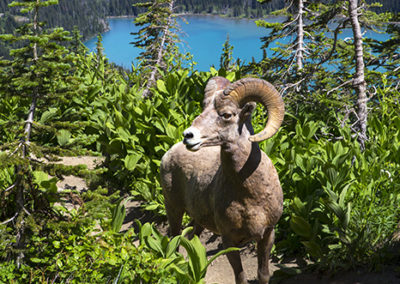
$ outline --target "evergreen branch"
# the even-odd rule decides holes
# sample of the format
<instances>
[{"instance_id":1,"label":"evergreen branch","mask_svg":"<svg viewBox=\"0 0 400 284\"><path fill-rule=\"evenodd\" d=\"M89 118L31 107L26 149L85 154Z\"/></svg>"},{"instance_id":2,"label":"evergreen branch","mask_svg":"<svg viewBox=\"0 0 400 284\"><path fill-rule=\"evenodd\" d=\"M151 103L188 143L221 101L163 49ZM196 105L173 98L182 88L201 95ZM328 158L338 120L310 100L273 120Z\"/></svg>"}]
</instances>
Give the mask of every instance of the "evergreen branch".
<instances>
[{"instance_id":1,"label":"evergreen branch","mask_svg":"<svg viewBox=\"0 0 400 284\"><path fill-rule=\"evenodd\" d=\"M318 63L316 64L320 66L329 60L333 54L336 49L338 34L341 29L345 27L346 23L350 21L351 20L347 18L339 24L336 28L334 32L334 41L331 49L327 56L325 57Z\"/></svg>"},{"instance_id":2,"label":"evergreen branch","mask_svg":"<svg viewBox=\"0 0 400 284\"><path fill-rule=\"evenodd\" d=\"M157 57L157 59L154 66L152 66L152 70L148 81L145 89L142 94L142 97L147 98L150 96L150 88L155 84L156 80L157 67L158 65L159 67L163 57L165 47L166 39L168 35L168 31L171 26L173 15L172 13L174 5L175 0L171 0L169 4L169 8L170 14L168 17L167 22L162 33L163 33L159 47Z\"/></svg>"}]
</instances>

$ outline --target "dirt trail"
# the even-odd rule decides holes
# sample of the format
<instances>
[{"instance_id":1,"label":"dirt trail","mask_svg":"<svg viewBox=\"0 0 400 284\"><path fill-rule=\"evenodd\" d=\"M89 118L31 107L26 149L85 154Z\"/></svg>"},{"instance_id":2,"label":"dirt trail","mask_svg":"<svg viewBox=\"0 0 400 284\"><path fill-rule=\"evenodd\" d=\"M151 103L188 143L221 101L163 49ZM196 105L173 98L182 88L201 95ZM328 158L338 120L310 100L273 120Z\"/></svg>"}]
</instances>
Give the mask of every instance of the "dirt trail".
<instances>
[{"instance_id":1,"label":"dirt trail","mask_svg":"<svg viewBox=\"0 0 400 284\"><path fill-rule=\"evenodd\" d=\"M362 270L340 273L333 276L325 276L314 273L304 273L284 280L278 283L284 284L366 284L400 284L400 267L393 266L380 273L367 272ZM234 280L233 272L226 256L221 256L215 260L213 264L208 269L206 277L206 283L233 284ZM257 263L256 252L253 246L249 245L241 250L241 254L242 262L250 284L257 283ZM211 256L217 252L222 246L221 238L213 235L212 233L205 230L199 238L206 247L208 255ZM101 157L93 157L83 156L81 157L63 157L59 163L67 165L77 165L82 164L87 165L89 169L93 169L97 165L101 163ZM139 218L143 222L148 221L138 209L140 203L136 201L131 201L127 203L127 219L121 230L127 230L133 225L134 218ZM67 176L57 184L60 189L76 187L79 192L88 187L83 179L73 176ZM271 261L270 266L270 274L279 269L276 262ZM163 224L160 231L165 233L167 225ZM288 267L296 267L297 265L293 263L287 264ZM273 284L277 282L272 280Z\"/></svg>"},{"instance_id":2,"label":"dirt trail","mask_svg":"<svg viewBox=\"0 0 400 284\"><path fill-rule=\"evenodd\" d=\"M102 157L84 156L79 156L75 157L61 157L60 156L61 160L55 163L62 164L70 166L82 165L86 165L89 169L93 169L102 162L103 158ZM70 176L64 176L64 180L62 180L57 183L57 187L60 189L77 187L75 188L79 191L81 191L88 188L84 179L72 175Z\"/></svg>"}]
</instances>

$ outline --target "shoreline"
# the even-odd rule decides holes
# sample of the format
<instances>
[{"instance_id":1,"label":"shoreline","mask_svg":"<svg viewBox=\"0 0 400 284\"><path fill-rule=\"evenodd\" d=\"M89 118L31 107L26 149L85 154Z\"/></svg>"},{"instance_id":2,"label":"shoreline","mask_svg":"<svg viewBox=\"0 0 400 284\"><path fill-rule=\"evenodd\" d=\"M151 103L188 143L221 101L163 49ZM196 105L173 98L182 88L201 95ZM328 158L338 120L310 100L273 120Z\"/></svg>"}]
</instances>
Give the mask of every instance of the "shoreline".
<instances>
[{"instance_id":1,"label":"shoreline","mask_svg":"<svg viewBox=\"0 0 400 284\"><path fill-rule=\"evenodd\" d=\"M115 19L130 18L134 18L137 16L133 15L121 15L119 16L106 16L105 20L106 19Z\"/></svg>"},{"instance_id":2,"label":"shoreline","mask_svg":"<svg viewBox=\"0 0 400 284\"><path fill-rule=\"evenodd\" d=\"M271 16L271 15L264 17L260 18L256 18L240 17L242 16L236 17L228 16L224 14L201 13L195 13L181 12L183 13L178 13L172 14L176 17L193 16L216 17L217 17L229 19L248 20L259 20L263 19L279 17L280 16ZM106 19L119 19L134 18L137 16L135 15L120 15L118 16L107 16Z\"/></svg>"},{"instance_id":3,"label":"shoreline","mask_svg":"<svg viewBox=\"0 0 400 284\"><path fill-rule=\"evenodd\" d=\"M183 12L181 13L175 13L174 15L175 17L194 16L215 17L219 17L228 19L249 20L255 20L253 21L260 20L264 20L268 19L279 18L280 16L267 15L267 16L259 18L255 18L241 17L243 16L236 17L228 16L224 14L201 13L195 13ZM117 16L106 16L105 18L106 20L111 19L125 19L132 18L132 19L136 17L136 15L121 15ZM398 22L389 22L386 24L399 25L400 25L400 21Z\"/></svg>"}]
</instances>

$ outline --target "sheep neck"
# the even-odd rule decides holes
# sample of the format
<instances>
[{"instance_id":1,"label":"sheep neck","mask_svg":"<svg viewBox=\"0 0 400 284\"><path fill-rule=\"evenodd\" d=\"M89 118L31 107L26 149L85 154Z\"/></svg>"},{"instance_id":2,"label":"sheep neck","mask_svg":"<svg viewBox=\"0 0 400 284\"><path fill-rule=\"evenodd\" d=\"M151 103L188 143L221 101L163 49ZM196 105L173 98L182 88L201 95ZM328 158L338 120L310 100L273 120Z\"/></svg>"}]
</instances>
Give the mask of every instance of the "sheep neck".
<instances>
[{"instance_id":1,"label":"sheep neck","mask_svg":"<svg viewBox=\"0 0 400 284\"><path fill-rule=\"evenodd\" d=\"M257 143L253 143L248 140L249 136L253 134L253 130L250 122L246 122L240 134L236 140L223 143L221 147L221 161L222 169L226 175L231 178L237 183L241 184L249 178L257 168L261 160L261 151Z\"/></svg>"}]
</instances>

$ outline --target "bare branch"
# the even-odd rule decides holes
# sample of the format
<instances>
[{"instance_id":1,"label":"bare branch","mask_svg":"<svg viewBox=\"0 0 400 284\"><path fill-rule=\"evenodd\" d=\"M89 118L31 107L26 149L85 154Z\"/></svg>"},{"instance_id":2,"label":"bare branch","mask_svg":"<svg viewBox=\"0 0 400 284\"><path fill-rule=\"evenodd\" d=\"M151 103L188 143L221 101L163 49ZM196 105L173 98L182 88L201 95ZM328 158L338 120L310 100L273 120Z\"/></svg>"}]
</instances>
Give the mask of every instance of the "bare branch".
<instances>
[{"instance_id":1,"label":"bare branch","mask_svg":"<svg viewBox=\"0 0 400 284\"><path fill-rule=\"evenodd\" d=\"M282 89L281 94L283 95L288 89L297 87L305 80L306 80L307 77L305 77L300 80L294 83L286 84L286 86Z\"/></svg>"},{"instance_id":2,"label":"bare branch","mask_svg":"<svg viewBox=\"0 0 400 284\"><path fill-rule=\"evenodd\" d=\"M8 155L8 157L10 157L16 154L20 148L24 145L25 141L22 139L21 138L20 142L17 147L13 152Z\"/></svg>"},{"instance_id":3,"label":"bare branch","mask_svg":"<svg viewBox=\"0 0 400 284\"><path fill-rule=\"evenodd\" d=\"M6 192L12 189L16 186L16 183L13 184L4 190L4 192Z\"/></svg>"},{"instance_id":4,"label":"bare branch","mask_svg":"<svg viewBox=\"0 0 400 284\"><path fill-rule=\"evenodd\" d=\"M13 221L18 215L20 213L16 212L14 215L14 216L7 220L1 223L0 224L0 225L4 225L8 223Z\"/></svg>"},{"instance_id":5,"label":"bare branch","mask_svg":"<svg viewBox=\"0 0 400 284\"><path fill-rule=\"evenodd\" d=\"M341 87L353 82L353 79L351 79L334 88L328 91L327 94L328 95L333 92L340 88L341 88Z\"/></svg>"}]
</instances>

